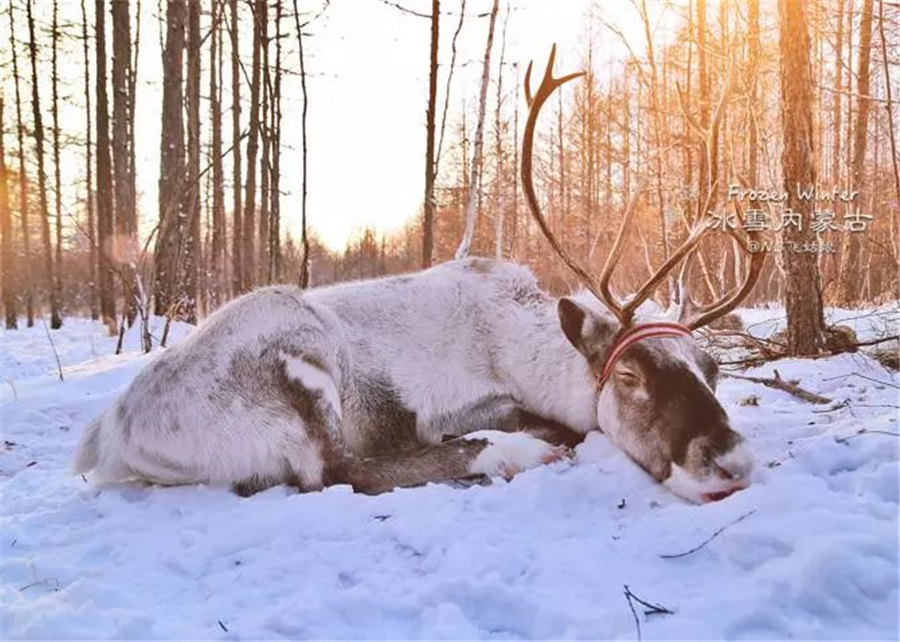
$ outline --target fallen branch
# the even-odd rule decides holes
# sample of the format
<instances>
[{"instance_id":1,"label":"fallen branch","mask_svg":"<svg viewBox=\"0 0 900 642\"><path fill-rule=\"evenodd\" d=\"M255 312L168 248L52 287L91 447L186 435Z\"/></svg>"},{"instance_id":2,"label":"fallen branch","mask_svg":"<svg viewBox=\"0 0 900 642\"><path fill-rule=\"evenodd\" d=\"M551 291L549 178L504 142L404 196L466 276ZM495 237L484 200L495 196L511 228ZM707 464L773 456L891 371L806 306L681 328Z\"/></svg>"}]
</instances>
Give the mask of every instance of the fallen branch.
<instances>
[{"instance_id":1,"label":"fallen branch","mask_svg":"<svg viewBox=\"0 0 900 642\"><path fill-rule=\"evenodd\" d=\"M863 347L875 345L882 343L893 341L900 341L900 335L893 335L889 336L855 343L851 347Z\"/></svg>"},{"instance_id":2,"label":"fallen branch","mask_svg":"<svg viewBox=\"0 0 900 642\"><path fill-rule=\"evenodd\" d=\"M626 596L629 597L648 609L644 611L645 616L661 614L674 614L674 612L660 604L650 603L642 599L632 592L626 583L624 586Z\"/></svg>"},{"instance_id":3,"label":"fallen branch","mask_svg":"<svg viewBox=\"0 0 900 642\"><path fill-rule=\"evenodd\" d=\"M833 407L822 410L812 410L811 412L814 414L823 414L833 412L844 409L848 410L855 419L856 415L853 411L852 405L848 399L841 402L837 402Z\"/></svg>"},{"instance_id":4,"label":"fallen branch","mask_svg":"<svg viewBox=\"0 0 900 642\"><path fill-rule=\"evenodd\" d=\"M673 554L659 554L659 557L663 559L675 559L684 557L697 552L712 541L728 528L742 521L756 512L755 509L744 514L734 521L720 528L716 531L708 538L690 550L681 553Z\"/></svg>"},{"instance_id":5,"label":"fallen branch","mask_svg":"<svg viewBox=\"0 0 900 642\"><path fill-rule=\"evenodd\" d=\"M641 629L639 619L633 605L632 600L632 595L626 584L624 594L627 601L629 607L632 613L636 628L638 642L642 641Z\"/></svg>"},{"instance_id":6,"label":"fallen branch","mask_svg":"<svg viewBox=\"0 0 900 642\"><path fill-rule=\"evenodd\" d=\"M55 358L58 370L58 374L60 381L64 381L64 378L60 359L51 335L48 328L46 322L41 314L41 321L45 330L46 335L53 351Z\"/></svg>"},{"instance_id":7,"label":"fallen branch","mask_svg":"<svg viewBox=\"0 0 900 642\"><path fill-rule=\"evenodd\" d=\"M830 404L834 401L827 398L808 391L789 381L783 380L776 369L774 378L755 377L728 373L722 373L728 377L748 381L786 392L805 401L816 404Z\"/></svg>"},{"instance_id":8,"label":"fallen branch","mask_svg":"<svg viewBox=\"0 0 900 642\"><path fill-rule=\"evenodd\" d=\"M823 381L830 381L843 378L852 377L858 377L863 379L880 385L887 386L898 389L900 389L900 386L891 382L885 381L854 372L823 379Z\"/></svg>"},{"instance_id":9,"label":"fallen branch","mask_svg":"<svg viewBox=\"0 0 900 642\"><path fill-rule=\"evenodd\" d=\"M867 429L865 428L860 428L856 433L840 438L835 437L835 442L845 444L852 439L867 434L876 434L900 437L900 434L888 431Z\"/></svg>"},{"instance_id":10,"label":"fallen branch","mask_svg":"<svg viewBox=\"0 0 900 642\"><path fill-rule=\"evenodd\" d=\"M675 613L663 605L650 603L642 599L632 592L627 584L623 584L624 590L623 592L633 616L636 628L638 641L642 641L640 622L633 602L637 602L646 608L643 615L647 616L659 614L673 614Z\"/></svg>"}]
</instances>

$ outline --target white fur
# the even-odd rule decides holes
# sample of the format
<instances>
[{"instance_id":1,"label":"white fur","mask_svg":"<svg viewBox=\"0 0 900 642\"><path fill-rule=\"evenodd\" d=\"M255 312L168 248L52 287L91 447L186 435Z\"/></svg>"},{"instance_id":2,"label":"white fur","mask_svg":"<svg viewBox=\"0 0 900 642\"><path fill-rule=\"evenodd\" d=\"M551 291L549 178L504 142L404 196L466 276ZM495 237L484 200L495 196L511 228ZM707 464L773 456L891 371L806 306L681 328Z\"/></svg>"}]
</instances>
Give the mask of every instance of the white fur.
<instances>
[{"instance_id":1,"label":"white fur","mask_svg":"<svg viewBox=\"0 0 900 642\"><path fill-rule=\"evenodd\" d=\"M749 478L753 468L753 457L746 443L742 442L725 455L718 458L715 462L733 475L732 479L723 479L714 474L704 479L698 479L693 477L677 464L672 463L670 476L662 483L673 493L694 503L702 503L706 502L705 496L744 488L748 486L750 482Z\"/></svg>"},{"instance_id":2,"label":"white fur","mask_svg":"<svg viewBox=\"0 0 900 642\"><path fill-rule=\"evenodd\" d=\"M755 459L751 450L746 441L743 441L734 448L724 455L716 458L716 464L731 473L735 481L744 481L749 482L755 466Z\"/></svg>"},{"instance_id":3,"label":"white fur","mask_svg":"<svg viewBox=\"0 0 900 642\"><path fill-rule=\"evenodd\" d=\"M670 476L662 484L669 490L680 497L694 503L700 504L706 501L704 496L713 493L724 492L735 487L735 483L712 476L701 480L693 477L681 467L676 464L672 463Z\"/></svg>"},{"instance_id":4,"label":"white fur","mask_svg":"<svg viewBox=\"0 0 900 642\"><path fill-rule=\"evenodd\" d=\"M674 361L679 362L688 368L702 384L711 389L705 376L700 369L695 358L694 353L693 339L685 337L663 337L655 339L664 343L666 350L666 354Z\"/></svg>"},{"instance_id":5,"label":"white fur","mask_svg":"<svg viewBox=\"0 0 900 642\"><path fill-rule=\"evenodd\" d=\"M563 456L565 449L550 444L526 433L507 433L490 430L483 430L467 434L464 439L485 439L490 443L478 456L469 468L472 474L482 474L491 477L501 476L509 478L523 471L554 460Z\"/></svg>"},{"instance_id":6,"label":"white fur","mask_svg":"<svg viewBox=\"0 0 900 642\"><path fill-rule=\"evenodd\" d=\"M282 358L285 363L288 376L298 381L306 388L322 392L328 404L332 407L340 418L341 410L340 396L333 379L327 372L301 358L295 357L282 353Z\"/></svg>"},{"instance_id":7,"label":"white fur","mask_svg":"<svg viewBox=\"0 0 900 642\"><path fill-rule=\"evenodd\" d=\"M225 483L282 472L286 464L312 488L321 483L322 455L303 420L276 396L266 371L236 382L235 361L251 366L287 336L292 346L275 352L289 378L319 392L334 412L335 422L324 427L347 450L364 453L372 426L360 387L371 381L387 382L398 399L417 419L418 438L425 443L439 443L442 437L433 419L464 409L490 396L510 396L524 409L585 433L596 427L596 393L586 360L570 345L559 328L555 300L542 292L527 267L481 259L449 262L410 276L347 283L306 291L286 285L253 291L218 310L185 340L162 352L142 371L121 398L83 434L73 468L106 480L143 479L160 483Z\"/></svg>"}]
</instances>

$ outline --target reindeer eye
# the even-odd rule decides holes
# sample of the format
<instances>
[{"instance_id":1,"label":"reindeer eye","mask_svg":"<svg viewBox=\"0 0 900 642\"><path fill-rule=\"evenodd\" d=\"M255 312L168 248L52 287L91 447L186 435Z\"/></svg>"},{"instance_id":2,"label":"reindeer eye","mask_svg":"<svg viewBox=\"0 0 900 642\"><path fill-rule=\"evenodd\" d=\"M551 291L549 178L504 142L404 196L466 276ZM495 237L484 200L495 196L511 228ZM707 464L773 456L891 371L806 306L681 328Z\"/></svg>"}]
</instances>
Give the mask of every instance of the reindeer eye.
<instances>
[{"instance_id":1,"label":"reindeer eye","mask_svg":"<svg viewBox=\"0 0 900 642\"><path fill-rule=\"evenodd\" d=\"M641 381L639 377L635 374L629 371L623 370L617 370L616 373L619 380L626 386L631 387L635 387L639 385Z\"/></svg>"}]
</instances>

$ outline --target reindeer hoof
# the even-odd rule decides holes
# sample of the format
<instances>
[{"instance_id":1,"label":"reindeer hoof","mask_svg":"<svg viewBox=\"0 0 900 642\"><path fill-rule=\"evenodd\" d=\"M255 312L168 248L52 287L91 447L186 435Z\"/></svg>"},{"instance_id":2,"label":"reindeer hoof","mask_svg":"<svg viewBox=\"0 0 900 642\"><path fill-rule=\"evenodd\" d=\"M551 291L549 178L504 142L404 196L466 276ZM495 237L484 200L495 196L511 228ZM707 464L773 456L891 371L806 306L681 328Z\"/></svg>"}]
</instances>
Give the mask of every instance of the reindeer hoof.
<instances>
[{"instance_id":1,"label":"reindeer hoof","mask_svg":"<svg viewBox=\"0 0 900 642\"><path fill-rule=\"evenodd\" d=\"M571 456L573 450L565 446L553 446L551 451L544 456L541 461L542 464L550 464L567 459Z\"/></svg>"},{"instance_id":2,"label":"reindeer hoof","mask_svg":"<svg viewBox=\"0 0 900 642\"><path fill-rule=\"evenodd\" d=\"M508 479L525 470L564 459L569 451L564 447L556 446L525 433L508 433L487 430L468 434L464 438L485 440L487 444L470 466L470 474L481 474L491 477L500 476Z\"/></svg>"}]
</instances>

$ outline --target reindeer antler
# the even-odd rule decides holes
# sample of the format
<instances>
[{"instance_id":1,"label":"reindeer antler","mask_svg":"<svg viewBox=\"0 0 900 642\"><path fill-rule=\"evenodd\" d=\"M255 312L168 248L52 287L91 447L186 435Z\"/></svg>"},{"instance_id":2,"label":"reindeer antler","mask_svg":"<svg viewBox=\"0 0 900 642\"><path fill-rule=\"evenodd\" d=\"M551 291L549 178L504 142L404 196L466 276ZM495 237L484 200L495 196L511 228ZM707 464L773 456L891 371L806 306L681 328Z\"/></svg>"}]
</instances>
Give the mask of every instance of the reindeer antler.
<instances>
[{"instance_id":1,"label":"reindeer antler","mask_svg":"<svg viewBox=\"0 0 900 642\"><path fill-rule=\"evenodd\" d=\"M696 329L704 326L732 311L747 297L760 277L767 253L766 244L757 242L761 236L761 232L755 231L746 231L748 239L743 237L733 229L727 230L737 244L736 252L741 251L751 256L747 274L742 284L726 294L718 300L704 306L695 306L681 322L692 329ZM693 252L685 260L679 282L679 286L681 290L679 297L682 302L687 295L684 285L690 262L693 257ZM733 200L735 212L742 223L745 219L743 208L738 200Z\"/></svg>"},{"instance_id":2,"label":"reindeer antler","mask_svg":"<svg viewBox=\"0 0 900 642\"><path fill-rule=\"evenodd\" d=\"M687 274L687 262L710 227L709 211L718 185L714 182L709 191L699 220L695 222L686 240L668 258L627 302L618 301L610 292L610 280L624 250L624 243L633 220L636 204L643 189L643 182L630 198L615 240L600 275L597 279L569 255L553 234L541 210L533 183L533 146L537 119L541 108L551 94L563 84L585 74L581 71L555 79L552 74L556 50L554 43L537 93L532 95L530 85L532 62L528 66L525 78L525 93L529 108L523 139L521 175L525 195L532 215L554 251L590 292L606 305L624 327L631 326L635 311L654 292L656 288L681 262L685 261L681 274L681 282ZM733 230L729 230L741 249L751 253L750 267L744 283L718 301L702 308L697 315L684 323L692 329L696 329L731 311L749 294L759 277L765 257L766 251L750 252L753 247ZM727 85L717 104L710 129L701 136L707 153L718 138L718 128L732 82L732 64L729 68ZM685 293L681 291L680 300L684 300ZM735 201L735 207L740 209L740 205ZM692 126L699 128L694 120Z\"/></svg>"}]
</instances>

